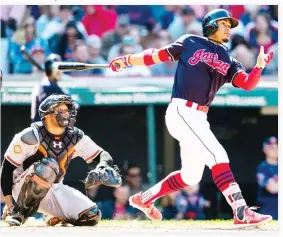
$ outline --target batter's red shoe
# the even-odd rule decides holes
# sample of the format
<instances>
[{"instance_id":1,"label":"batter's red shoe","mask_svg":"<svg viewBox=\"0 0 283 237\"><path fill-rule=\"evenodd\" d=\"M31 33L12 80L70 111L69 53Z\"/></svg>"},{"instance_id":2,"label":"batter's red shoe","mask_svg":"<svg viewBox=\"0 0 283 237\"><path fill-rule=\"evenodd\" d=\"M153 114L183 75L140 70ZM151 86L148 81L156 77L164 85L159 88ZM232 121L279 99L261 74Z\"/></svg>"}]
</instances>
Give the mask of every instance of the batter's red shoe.
<instances>
[{"instance_id":1,"label":"batter's red shoe","mask_svg":"<svg viewBox=\"0 0 283 237\"><path fill-rule=\"evenodd\" d=\"M129 204L135 208L136 208L140 210L145 213L145 214L149 219L154 220L162 220L162 215L160 211L154 206L154 203L152 203L144 204L142 201L142 197L141 192L139 193L134 195L129 198Z\"/></svg>"},{"instance_id":2,"label":"batter's red shoe","mask_svg":"<svg viewBox=\"0 0 283 237\"><path fill-rule=\"evenodd\" d=\"M243 212L244 212L244 218L241 220L239 220L237 214L235 210L234 213L234 224L236 228L241 228L257 226L265 224L271 221L273 216L260 214L252 211L258 209L255 207L248 207L246 206Z\"/></svg>"}]
</instances>

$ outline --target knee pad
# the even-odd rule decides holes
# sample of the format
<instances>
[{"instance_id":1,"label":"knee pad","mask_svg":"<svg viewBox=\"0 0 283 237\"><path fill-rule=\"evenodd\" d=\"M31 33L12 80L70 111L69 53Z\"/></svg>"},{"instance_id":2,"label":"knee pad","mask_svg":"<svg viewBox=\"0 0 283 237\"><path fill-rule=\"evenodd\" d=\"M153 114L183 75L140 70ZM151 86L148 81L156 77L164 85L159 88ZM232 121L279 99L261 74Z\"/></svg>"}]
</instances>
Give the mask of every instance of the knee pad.
<instances>
[{"instance_id":1,"label":"knee pad","mask_svg":"<svg viewBox=\"0 0 283 237\"><path fill-rule=\"evenodd\" d=\"M50 158L43 158L40 162L36 164L34 170L35 174L50 184L52 184L55 180L59 172L59 166L57 162L54 159Z\"/></svg>"},{"instance_id":2,"label":"knee pad","mask_svg":"<svg viewBox=\"0 0 283 237\"><path fill-rule=\"evenodd\" d=\"M201 181L203 173L204 172L199 173L195 173L187 172L183 167L181 170L181 177L185 184L186 183L188 185L192 186L197 184Z\"/></svg>"},{"instance_id":3,"label":"knee pad","mask_svg":"<svg viewBox=\"0 0 283 237\"><path fill-rule=\"evenodd\" d=\"M97 205L95 204L96 205L84 211L80 214L79 213L79 217L74 223L70 223L76 226L93 226L97 225L100 220L102 215L100 210L99 210Z\"/></svg>"}]
</instances>

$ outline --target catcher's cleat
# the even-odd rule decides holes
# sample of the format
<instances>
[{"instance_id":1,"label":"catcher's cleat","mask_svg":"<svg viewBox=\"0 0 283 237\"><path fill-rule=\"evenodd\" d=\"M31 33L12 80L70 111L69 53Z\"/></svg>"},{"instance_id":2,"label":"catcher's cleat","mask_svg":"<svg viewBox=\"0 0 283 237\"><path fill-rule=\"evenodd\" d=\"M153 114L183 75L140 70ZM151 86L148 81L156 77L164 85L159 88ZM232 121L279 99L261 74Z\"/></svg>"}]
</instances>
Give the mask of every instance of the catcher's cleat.
<instances>
[{"instance_id":1,"label":"catcher's cleat","mask_svg":"<svg viewBox=\"0 0 283 237\"><path fill-rule=\"evenodd\" d=\"M250 207L246 206L244 209L243 213L244 215L242 220L239 219L237 215L237 211L234 211L234 227L239 228L251 227L256 226L262 225L267 223L271 221L273 216L260 214L259 213L252 211L258 209L255 207Z\"/></svg>"},{"instance_id":2,"label":"catcher's cleat","mask_svg":"<svg viewBox=\"0 0 283 237\"><path fill-rule=\"evenodd\" d=\"M154 206L154 203L152 203L144 204L142 201L142 197L141 192L139 193L134 195L129 198L129 204L135 208L136 208L140 210L145 213L145 214L149 219L154 220L162 220L162 215L160 211Z\"/></svg>"},{"instance_id":3,"label":"catcher's cleat","mask_svg":"<svg viewBox=\"0 0 283 237\"><path fill-rule=\"evenodd\" d=\"M46 219L46 224L49 226L54 226L58 224L60 224L65 225L66 223L65 224L65 219L57 217L53 217L51 218L47 220Z\"/></svg>"},{"instance_id":4,"label":"catcher's cleat","mask_svg":"<svg viewBox=\"0 0 283 237\"><path fill-rule=\"evenodd\" d=\"M11 226L19 226L25 222L25 220L24 216L18 213L9 215L5 218L5 222L9 224Z\"/></svg>"}]
</instances>

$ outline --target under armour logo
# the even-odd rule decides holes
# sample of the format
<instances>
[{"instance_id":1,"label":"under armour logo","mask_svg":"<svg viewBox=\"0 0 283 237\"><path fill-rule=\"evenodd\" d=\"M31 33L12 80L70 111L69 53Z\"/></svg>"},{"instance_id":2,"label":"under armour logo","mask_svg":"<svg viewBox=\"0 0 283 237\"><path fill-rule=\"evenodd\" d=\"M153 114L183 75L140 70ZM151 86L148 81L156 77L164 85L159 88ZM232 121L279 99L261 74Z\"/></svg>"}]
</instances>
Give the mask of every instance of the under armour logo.
<instances>
[{"instance_id":1,"label":"under armour logo","mask_svg":"<svg viewBox=\"0 0 283 237\"><path fill-rule=\"evenodd\" d=\"M53 141L53 147L56 149L57 148L61 149L62 147L62 142L60 141Z\"/></svg>"}]
</instances>

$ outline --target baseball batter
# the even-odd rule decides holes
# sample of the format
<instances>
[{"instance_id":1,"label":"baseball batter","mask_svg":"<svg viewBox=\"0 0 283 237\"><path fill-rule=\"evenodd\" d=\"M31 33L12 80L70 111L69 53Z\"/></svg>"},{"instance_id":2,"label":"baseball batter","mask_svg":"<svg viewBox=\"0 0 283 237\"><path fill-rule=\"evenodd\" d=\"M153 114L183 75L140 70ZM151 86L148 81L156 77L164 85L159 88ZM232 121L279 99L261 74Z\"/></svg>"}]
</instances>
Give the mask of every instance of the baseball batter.
<instances>
[{"instance_id":1,"label":"baseball batter","mask_svg":"<svg viewBox=\"0 0 283 237\"><path fill-rule=\"evenodd\" d=\"M73 126L75 122L75 118L77 113L75 105L70 96L64 95L51 95L42 102L39 107L39 112L42 122L33 123L31 127L24 129L21 133L16 134L6 152L1 177L1 185L6 205L3 214L2 219L12 226L19 226L25 222L27 218L38 212L45 214L48 225L55 225L62 222L69 223L76 226L92 226L97 224L101 218L101 213L96 204L79 191L66 185L64 185L62 181L67 171L68 166L72 159L80 157L90 164L93 162L97 167L89 173L85 181L86 190L96 185L102 184L113 187L117 187L121 185L121 177L116 166L113 166L113 161L112 157L79 129ZM13 197L16 202L13 206Z\"/></svg>"},{"instance_id":2,"label":"baseball batter","mask_svg":"<svg viewBox=\"0 0 283 237\"><path fill-rule=\"evenodd\" d=\"M171 173L165 178L147 191L131 196L129 200L131 205L143 211L152 220L162 220L162 215L154 205L154 201L160 197L183 188L189 185L194 185L200 182L206 164L211 170L213 179L216 185L223 194L234 212L234 224L238 227L259 225L270 221L272 217L268 215L262 215L254 212L252 207L248 207L241 193L240 187L235 180L229 165L229 159L226 152L212 132L207 117L210 105L220 87L227 83L231 83L236 87L249 91L255 88L260 79L263 68L269 63L273 56L272 52L265 54L262 46L255 67L248 75L241 64L235 59L229 56L227 48L222 44L229 41L231 29L237 27L238 21L230 16L229 11L218 9L210 12L202 19L203 37L192 35L184 35L174 42L160 49L148 49L140 53L115 58L110 64L110 68L114 71L119 71L130 66L147 66L168 61L179 61L175 75L171 101L167 109L165 118L167 127L171 135L180 142L182 165L181 170Z\"/></svg>"}]
</instances>

